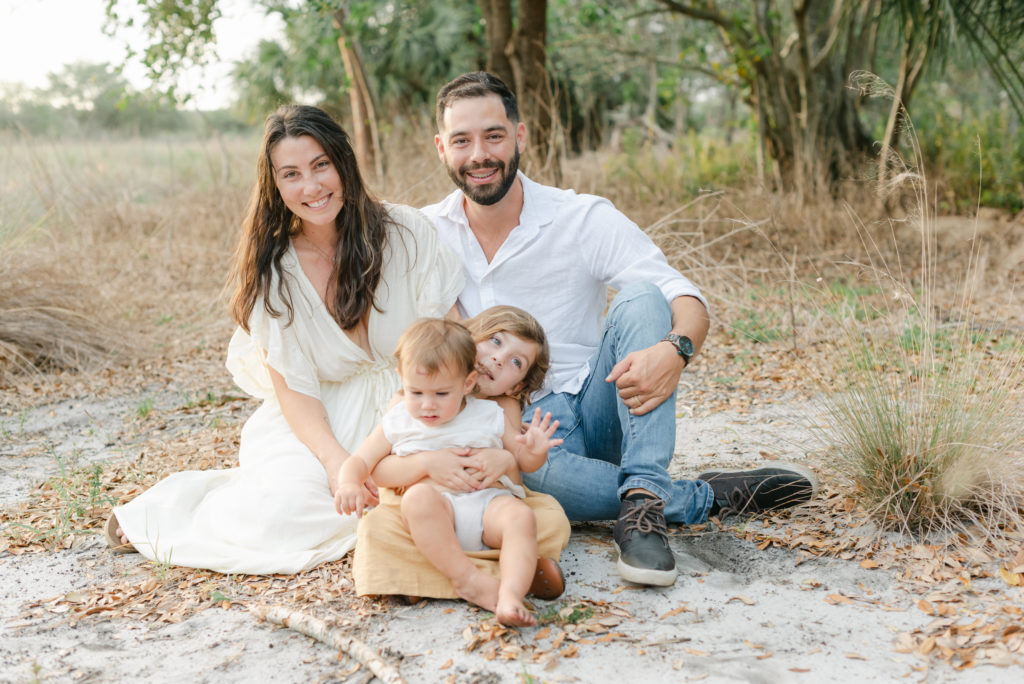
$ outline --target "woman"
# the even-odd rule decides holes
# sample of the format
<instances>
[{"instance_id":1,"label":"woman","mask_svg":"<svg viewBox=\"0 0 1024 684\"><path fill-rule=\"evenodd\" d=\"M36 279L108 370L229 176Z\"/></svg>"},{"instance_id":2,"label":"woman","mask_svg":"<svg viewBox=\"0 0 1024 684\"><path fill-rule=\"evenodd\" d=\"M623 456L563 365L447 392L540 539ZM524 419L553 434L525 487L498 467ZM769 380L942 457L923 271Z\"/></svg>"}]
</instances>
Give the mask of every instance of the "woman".
<instances>
[{"instance_id":1,"label":"woman","mask_svg":"<svg viewBox=\"0 0 1024 684\"><path fill-rule=\"evenodd\" d=\"M227 365L239 387L265 401L243 426L238 469L180 473L170 476L128 504L118 508L108 527L147 558L230 573L294 573L342 556L355 545L356 519L335 512L332 495L341 463L378 422L398 384L391 355L399 335L416 317L444 315L451 310L463 283L461 265L438 242L430 224L412 208L380 203L367 194L346 134L329 116L316 107L287 106L268 117L258 163L258 177L234 260L231 312L239 327L229 345Z\"/></svg>"},{"instance_id":2,"label":"woman","mask_svg":"<svg viewBox=\"0 0 1024 684\"><path fill-rule=\"evenodd\" d=\"M316 107L285 106L267 118L257 169L257 180L233 264L232 316L239 326L229 345L227 365L239 387L264 401L242 429L238 469L175 473L113 513L107 525L108 542L125 550L135 550L152 560L231 573L295 573L341 557L355 545L356 518L337 514L332 501L340 465L375 426L399 385L392 354L401 332L418 317L450 314L463 284L462 265L438 241L431 225L413 208L376 202L365 190L347 134L325 113ZM449 461L437 466L452 470L460 467Z\"/></svg>"}]
</instances>

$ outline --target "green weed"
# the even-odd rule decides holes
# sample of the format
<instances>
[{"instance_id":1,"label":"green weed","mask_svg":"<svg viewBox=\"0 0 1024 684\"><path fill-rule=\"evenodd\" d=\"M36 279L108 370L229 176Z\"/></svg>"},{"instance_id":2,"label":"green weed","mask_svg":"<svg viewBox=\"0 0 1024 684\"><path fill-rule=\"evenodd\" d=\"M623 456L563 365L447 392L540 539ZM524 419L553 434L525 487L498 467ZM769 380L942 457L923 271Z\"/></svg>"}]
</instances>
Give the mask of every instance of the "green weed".
<instances>
[{"instance_id":1,"label":"green weed","mask_svg":"<svg viewBox=\"0 0 1024 684\"><path fill-rule=\"evenodd\" d=\"M152 398L146 396L140 403L136 409L136 412L139 417L144 419L148 417L154 408L154 402Z\"/></svg>"},{"instance_id":2,"label":"green weed","mask_svg":"<svg viewBox=\"0 0 1024 684\"><path fill-rule=\"evenodd\" d=\"M744 308L739 312L739 317L732 322L729 327L729 333L735 339L743 339L758 343L769 343L785 337L788 333L788 329L785 325L780 314L773 310L756 310Z\"/></svg>"},{"instance_id":3,"label":"green weed","mask_svg":"<svg viewBox=\"0 0 1024 684\"><path fill-rule=\"evenodd\" d=\"M186 409L190 409L208 406L217 406L224 403L223 398L218 396L211 391L207 391L205 395L185 395L181 408Z\"/></svg>"},{"instance_id":4,"label":"green weed","mask_svg":"<svg viewBox=\"0 0 1024 684\"><path fill-rule=\"evenodd\" d=\"M47 528L33 526L18 522L11 522L12 527L29 531L37 542L59 547L70 535L92 533L83 526L99 515L97 509L108 509L117 501L107 493L108 486L103 479L103 466L98 463L88 466L76 467L79 454L73 453L70 460L60 456L51 444L49 450L57 466L58 473L46 481L45 486L54 492L59 503L52 525Z\"/></svg>"},{"instance_id":5,"label":"green weed","mask_svg":"<svg viewBox=\"0 0 1024 684\"><path fill-rule=\"evenodd\" d=\"M834 318L843 318L848 316L859 322L865 322L875 320L886 315L887 311L877 300L882 293L881 289L875 285L852 285L844 279L836 279L828 283L824 290L827 300L823 310Z\"/></svg>"},{"instance_id":6,"label":"green weed","mask_svg":"<svg viewBox=\"0 0 1024 684\"><path fill-rule=\"evenodd\" d=\"M545 624L551 623L560 624L577 624L593 616L593 608L584 604L563 602L546 606L537 616L538 623Z\"/></svg>"}]
</instances>

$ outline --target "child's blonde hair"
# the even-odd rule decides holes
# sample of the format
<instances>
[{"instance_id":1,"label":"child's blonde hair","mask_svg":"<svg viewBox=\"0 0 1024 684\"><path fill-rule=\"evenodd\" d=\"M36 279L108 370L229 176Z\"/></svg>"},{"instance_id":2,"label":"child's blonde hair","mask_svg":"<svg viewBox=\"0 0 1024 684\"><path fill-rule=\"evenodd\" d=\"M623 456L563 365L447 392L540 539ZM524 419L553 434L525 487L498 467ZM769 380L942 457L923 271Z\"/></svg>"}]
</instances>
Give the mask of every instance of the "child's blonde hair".
<instances>
[{"instance_id":1,"label":"child's blonde hair","mask_svg":"<svg viewBox=\"0 0 1024 684\"><path fill-rule=\"evenodd\" d=\"M544 330L538 321L529 313L517 307L505 305L497 305L484 310L474 317L464 320L463 324L471 334L474 343L485 340L499 332L507 332L537 345L536 358L524 377L521 389L511 395L523 407L529 395L540 388L550 364L550 351Z\"/></svg>"},{"instance_id":2,"label":"child's blonde hair","mask_svg":"<svg viewBox=\"0 0 1024 684\"><path fill-rule=\"evenodd\" d=\"M466 376L476 368L476 346L472 336L464 326L457 322L445 319L421 318L413 322L400 337L394 353L400 372L407 368L418 368L430 376L442 370L449 370Z\"/></svg>"}]
</instances>

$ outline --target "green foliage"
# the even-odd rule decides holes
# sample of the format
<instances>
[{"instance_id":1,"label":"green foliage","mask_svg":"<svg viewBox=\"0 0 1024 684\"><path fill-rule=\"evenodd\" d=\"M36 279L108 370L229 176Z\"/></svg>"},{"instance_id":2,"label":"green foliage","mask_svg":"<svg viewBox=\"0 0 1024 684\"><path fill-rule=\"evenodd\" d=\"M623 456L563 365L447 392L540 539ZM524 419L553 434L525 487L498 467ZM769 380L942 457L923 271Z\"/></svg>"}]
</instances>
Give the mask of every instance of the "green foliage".
<instances>
[{"instance_id":1,"label":"green foliage","mask_svg":"<svg viewBox=\"0 0 1024 684\"><path fill-rule=\"evenodd\" d=\"M663 152L646 143L636 135L628 133L623 137L621 153L609 156L605 164L608 185L623 195L628 195L631 203L660 202L670 204L681 196L692 196L718 188L748 182L752 172L754 138L740 135L731 143L710 135L697 134L692 129L687 135L674 140L671 149Z\"/></svg>"},{"instance_id":2,"label":"green foliage","mask_svg":"<svg viewBox=\"0 0 1024 684\"><path fill-rule=\"evenodd\" d=\"M213 55L213 46L215 41L214 22L221 16L219 0L179 0L171 3L166 0L133 0L137 11L142 11L142 22L136 22L133 11L122 15L121 10L128 0L106 0L107 32L111 34L120 26L139 28L146 37L146 44L140 56L154 84L171 100L187 101L191 95L177 92L176 83L182 72L190 66L205 66ZM136 56L133 50L129 49L128 56Z\"/></svg>"},{"instance_id":3,"label":"green foliage","mask_svg":"<svg viewBox=\"0 0 1024 684\"><path fill-rule=\"evenodd\" d=\"M739 313L739 317L729 324L729 334L735 339L745 339L755 343L769 343L783 338L788 335L788 328L785 324L781 315L772 309L752 309L742 308Z\"/></svg>"},{"instance_id":4,"label":"green foliage","mask_svg":"<svg viewBox=\"0 0 1024 684\"><path fill-rule=\"evenodd\" d=\"M959 528L965 521L991 515L1010 496L1020 497L1024 474L1013 454L1024 438L1020 418L1007 385L981 364L977 349L957 345L936 356L900 353L900 347L867 342L856 348L849 373L855 373L852 390L829 400L833 436L840 451L839 466L853 481L857 494L884 527L914 532ZM915 345L943 348L930 330L915 331ZM1003 513L1013 511L1020 498ZM1020 375L1019 364L1012 372Z\"/></svg>"},{"instance_id":5,"label":"green foliage","mask_svg":"<svg viewBox=\"0 0 1024 684\"><path fill-rule=\"evenodd\" d=\"M68 65L48 76L48 86L40 89L10 87L0 103L0 130L11 129L31 134L68 136L77 133L86 134L104 131L118 131L145 136L157 132L182 130L189 125L189 117L155 96L135 92L129 86L120 69L106 64L79 62Z\"/></svg>"},{"instance_id":6,"label":"green foliage","mask_svg":"<svg viewBox=\"0 0 1024 684\"><path fill-rule=\"evenodd\" d=\"M940 186L939 209L952 212L969 212L979 205L1003 208L1013 213L1024 209L1024 127L1008 108L996 106L985 111L968 102L949 106L949 110L929 108L915 116L915 122L920 132L922 151Z\"/></svg>"}]
</instances>

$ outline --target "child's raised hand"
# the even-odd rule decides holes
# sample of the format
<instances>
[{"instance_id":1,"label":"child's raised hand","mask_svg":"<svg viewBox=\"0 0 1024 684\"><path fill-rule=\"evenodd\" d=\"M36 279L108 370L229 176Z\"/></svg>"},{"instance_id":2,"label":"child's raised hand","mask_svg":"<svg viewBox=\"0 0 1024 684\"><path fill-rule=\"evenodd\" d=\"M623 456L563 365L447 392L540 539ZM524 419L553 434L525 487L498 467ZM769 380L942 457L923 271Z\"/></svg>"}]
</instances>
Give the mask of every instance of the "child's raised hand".
<instances>
[{"instance_id":1,"label":"child's raised hand","mask_svg":"<svg viewBox=\"0 0 1024 684\"><path fill-rule=\"evenodd\" d=\"M563 439L551 439L559 424L557 420L552 421L550 411L541 418L540 408L536 408L532 420L529 424L524 424L524 431L515 438L519 443L523 444L528 451L536 455L545 455L549 449L562 444Z\"/></svg>"}]
</instances>

